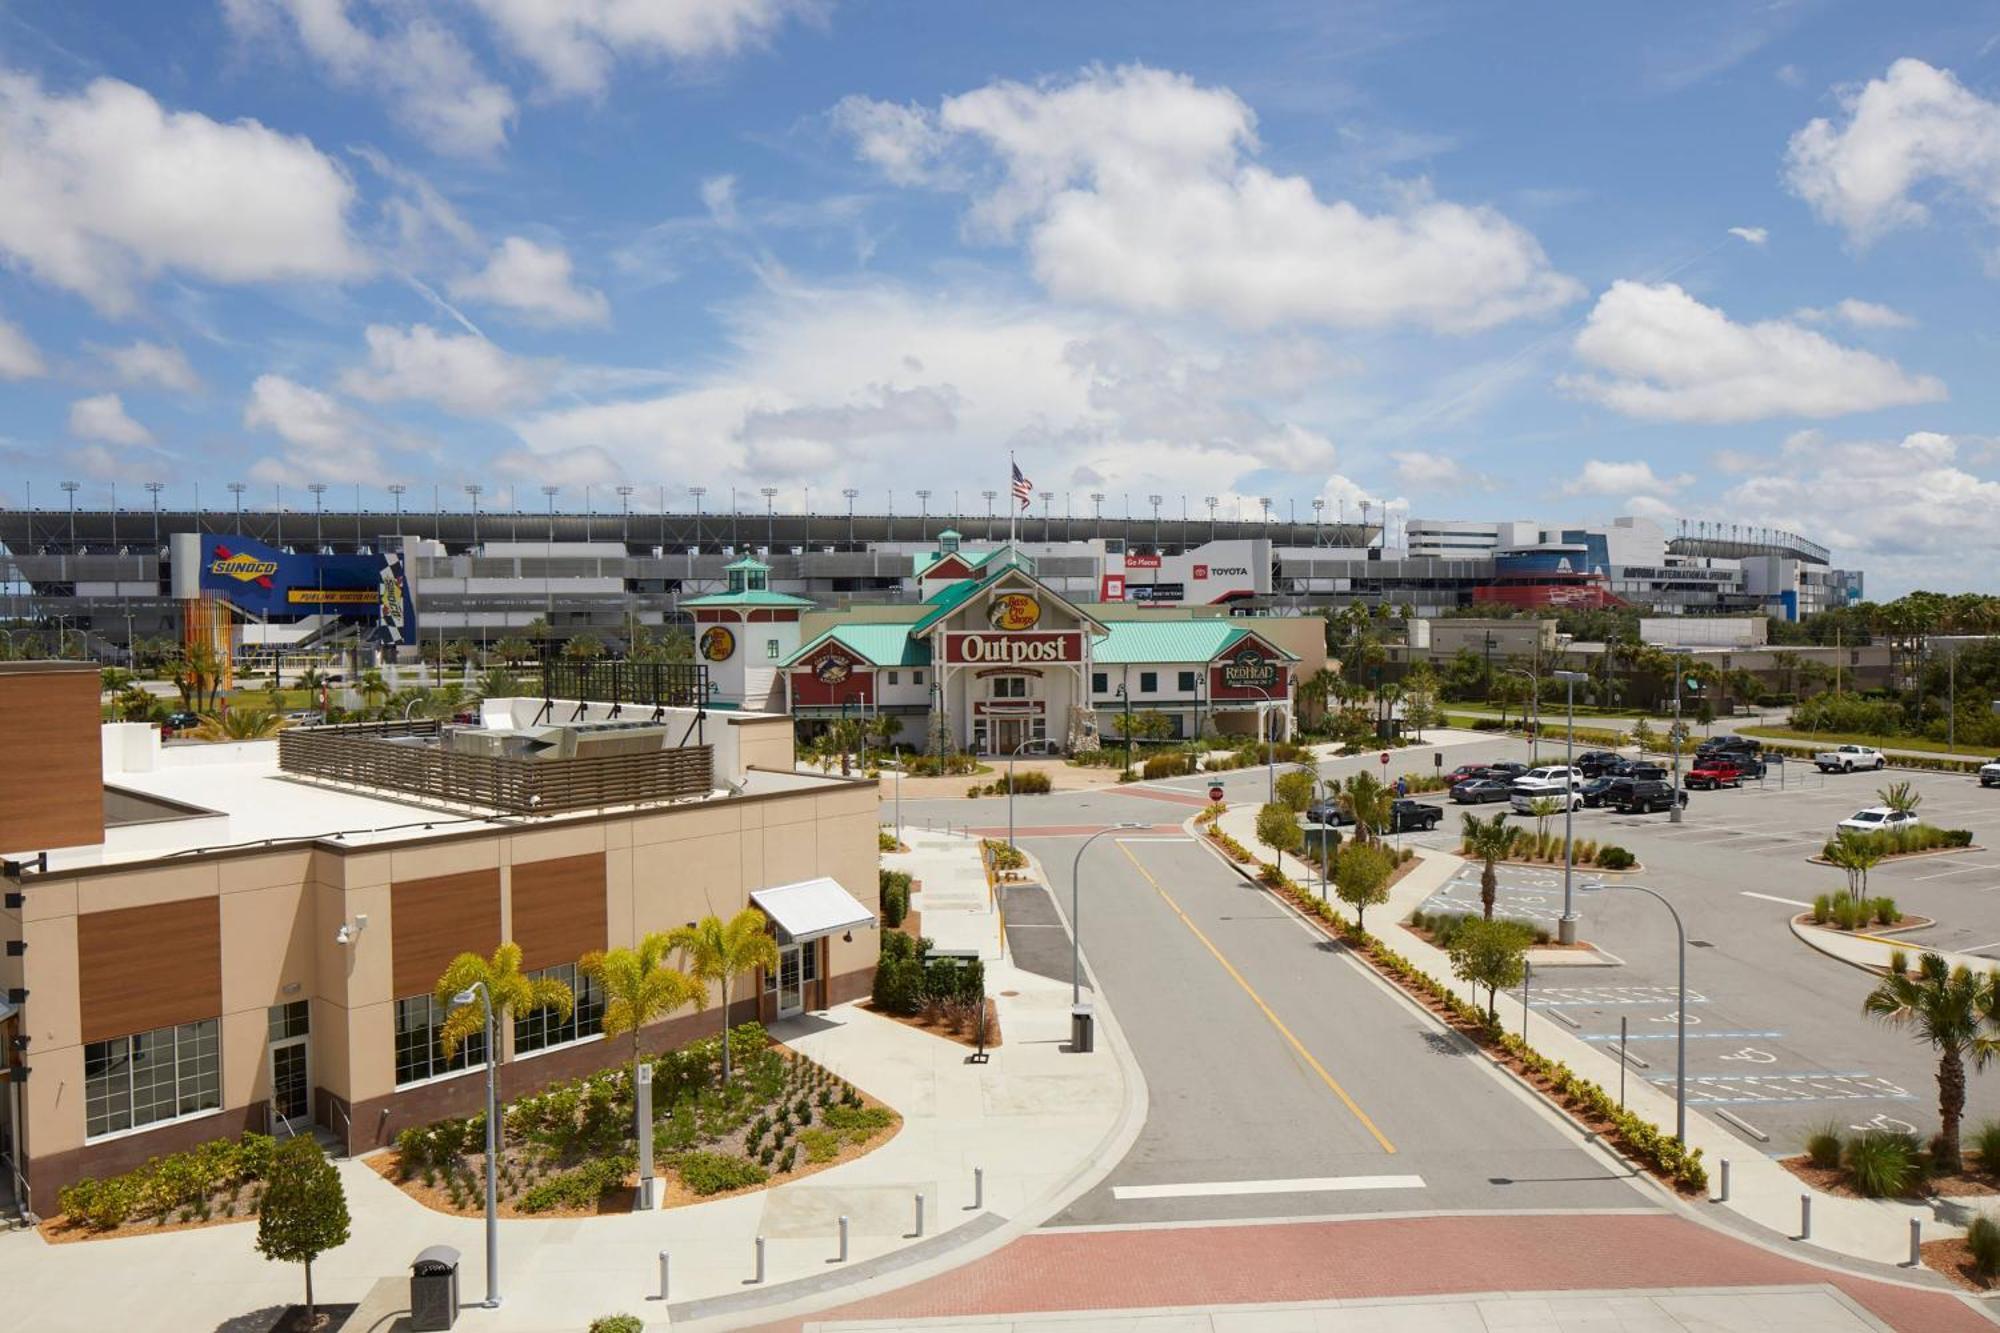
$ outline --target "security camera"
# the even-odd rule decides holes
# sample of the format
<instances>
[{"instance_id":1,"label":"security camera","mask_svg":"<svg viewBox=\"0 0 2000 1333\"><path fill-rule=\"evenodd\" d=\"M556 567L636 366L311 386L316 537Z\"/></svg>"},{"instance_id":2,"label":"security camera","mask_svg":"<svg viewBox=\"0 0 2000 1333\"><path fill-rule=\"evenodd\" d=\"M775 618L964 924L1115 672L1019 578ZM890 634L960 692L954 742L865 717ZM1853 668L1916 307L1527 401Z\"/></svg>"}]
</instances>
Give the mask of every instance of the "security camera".
<instances>
[{"instance_id":1,"label":"security camera","mask_svg":"<svg viewBox=\"0 0 2000 1333\"><path fill-rule=\"evenodd\" d=\"M354 938L354 931L348 924L343 924L336 930L335 943L343 946L351 943Z\"/></svg>"},{"instance_id":2,"label":"security camera","mask_svg":"<svg viewBox=\"0 0 2000 1333\"><path fill-rule=\"evenodd\" d=\"M358 913L353 923L344 923L337 928L335 938L336 944L345 946L353 943L368 926L368 915Z\"/></svg>"}]
</instances>

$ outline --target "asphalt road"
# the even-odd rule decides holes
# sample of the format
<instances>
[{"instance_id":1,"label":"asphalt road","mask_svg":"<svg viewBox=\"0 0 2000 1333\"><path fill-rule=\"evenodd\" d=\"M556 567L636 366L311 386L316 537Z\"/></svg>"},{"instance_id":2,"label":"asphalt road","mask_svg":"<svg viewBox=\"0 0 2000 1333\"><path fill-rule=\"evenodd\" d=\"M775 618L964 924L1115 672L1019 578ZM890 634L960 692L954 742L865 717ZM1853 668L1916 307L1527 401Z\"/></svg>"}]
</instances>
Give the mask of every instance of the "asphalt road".
<instances>
[{"instance_id":1,"label":"asphalt road","mask_svg":"<svg viewBox=\"0 0 2000 1333\"><path fill-rule=\"evenodd\" d=\"M1438 1209L1628 1207L1645 1204L1615 1165L1505 1083L1424 1015L1191 840L1138 835L1100 839L1085 856L1082 937L1093 970L1145 1072L1150 1096L1146 1125L1133 1149L1107 1181L1056 1219L1060 1225ZM1066 905L1074 839L1029 841ZM1190 1193L1188 1187L1293 1181L1244 1193ZM1330 1180L1341 1188L1298 1188L1296 1182Z\"/></svg>"}]
</instances>

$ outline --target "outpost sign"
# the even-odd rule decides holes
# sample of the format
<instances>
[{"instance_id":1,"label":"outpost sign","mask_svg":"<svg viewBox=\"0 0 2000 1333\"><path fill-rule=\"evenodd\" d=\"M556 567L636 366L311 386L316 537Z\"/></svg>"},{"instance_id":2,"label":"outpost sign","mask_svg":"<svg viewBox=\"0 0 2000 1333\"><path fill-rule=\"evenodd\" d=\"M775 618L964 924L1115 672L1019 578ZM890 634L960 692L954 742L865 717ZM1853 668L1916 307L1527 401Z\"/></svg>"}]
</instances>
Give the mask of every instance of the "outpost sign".
<instances>
[{"instance_id":1,"label":"outpost sign","mask_svg":"<svg viewBox=\"0 0 2000 1333\"><path fill-rule=\"evenodd\" d=\"M1035 665L1080 663L1083 659L1083 636L1076 632L962 633L944 635L944 661L954 664L994 665Z\"/></svg>"}]
</instances>

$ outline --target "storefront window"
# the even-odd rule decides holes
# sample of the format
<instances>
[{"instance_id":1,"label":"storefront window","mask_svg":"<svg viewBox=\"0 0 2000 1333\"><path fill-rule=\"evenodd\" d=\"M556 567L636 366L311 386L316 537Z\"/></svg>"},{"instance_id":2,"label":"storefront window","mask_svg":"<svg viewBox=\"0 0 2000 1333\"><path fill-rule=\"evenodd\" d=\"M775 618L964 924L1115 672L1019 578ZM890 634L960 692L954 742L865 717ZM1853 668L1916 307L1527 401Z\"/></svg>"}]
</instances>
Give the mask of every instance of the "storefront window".
<instances>
[{"instance_id":1,"label":"storefront window","mask_svg":"<svg viewBox=\"0 0 2000 1333\"><path fill-rule=\"evenodd\" d=\"M1108 673L1102 672L1093 672L1091 676L1091 687L1093 694L1104 694L1109 692Z\"/></svg>"},{"instance_id":2,"label":"storefront window","mask_svg":"<svg viewBox=\"0 0 2000 1333\"><path fill-rule=\"evenodd\" d=\"M485 1036L482 1030L461 1042L450 1059L445 1058L439 1033L447 1013L429 994L396 1001L395 1026L396 1084L401 1085L481 1065L485 1063Z\"/></svg>"},{"instance_id":3,"label":"storefront window","mask_svg":"<svg viewBox=\"0 0 2000 1333\"><path fill-rule=\"evenodd\" d=\"M1193 671L1180 671L1178 675L1178 690L1183 693L1191 693L1195 691L1197 673Z\"/></svg>"},{"instance_id":4,"label":"storefront window","mask_svg":"<svg viewBox=\"0 0 2000 1333\"><path fill-rule=\"evenodd\" d=\"M1139 677L1139 693L1156 693L1158 689L1158 672L1142 671Z\"/></svg>"},{"instance_id":5,"label":"storefront window","mask_svg":"<svg viewBox=\"0 0 2000 1333\"><path fill-rule=\"evenodd\" d=\"M570 987L576 1003L569 1018L564 1021L556 1010L544 1009L517 1015L515 1019L515 1049L517 1054L575 1041L600 1034L603 1029L604 995L597 982L587 975L579 973L574 964L564 964L525 974L530 981L544 977L557 980Z\"/></svg>"},{"instance_id":6,"label":"storefront window","mask_svg":"<svg viewBox=\"0 0 2000 1333\"><path fill-rule=\"evenodd\" d=\"M95 1137L219 1108L219 1022L211 1019L85 1044L86 1135Z\"/></svg>"}]
</instances>

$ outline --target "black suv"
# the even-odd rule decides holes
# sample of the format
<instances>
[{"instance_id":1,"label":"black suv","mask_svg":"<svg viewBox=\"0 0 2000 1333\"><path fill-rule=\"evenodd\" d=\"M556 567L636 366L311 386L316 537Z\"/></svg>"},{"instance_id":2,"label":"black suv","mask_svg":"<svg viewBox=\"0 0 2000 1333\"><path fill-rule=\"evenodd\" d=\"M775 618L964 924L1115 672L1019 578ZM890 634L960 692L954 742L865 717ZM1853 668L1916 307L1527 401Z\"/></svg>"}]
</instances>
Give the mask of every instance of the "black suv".
<instances>
[{"instance_id":1,"label":"black suv","mask_svg":"<svg viewBox=\"0 0 2000 1333\"><path fill-rule=\"evenodd\" d=\"M1762 750L1761 741L1755 738L1732 735L1709 737L1698 744L1695 751L1697 758L1713 756L1732 757L1754 757Z\"/></svg>"},{"instance_id":2,"label":"black suv","mask_svg":"<svg viewBox=\"0 0 2000 1333\"><path fill-rule=\"evenodd\" d=\"M1614 766L1621 762L1621 756L1609 751L1593 750L1578 754L1575 758L1574 765L1588 778L1594 778L1615 770Z\"/></svg>"},{"instance_id":3,"label":"black suv","mask_svg":"<svg viewBox=\"0 0 2000 1333\"><path fill-rule=\"evenodd\" d=\"M1656 780L1632 780L1629 787L1622 788L1607 802L1623 813L1649 813L1671 809L1676 801L1676 790L1667 782ZM1678 795L1679 804L1685 806L1689 798L1684 789Z\"/></svg>"}]
</instances>

